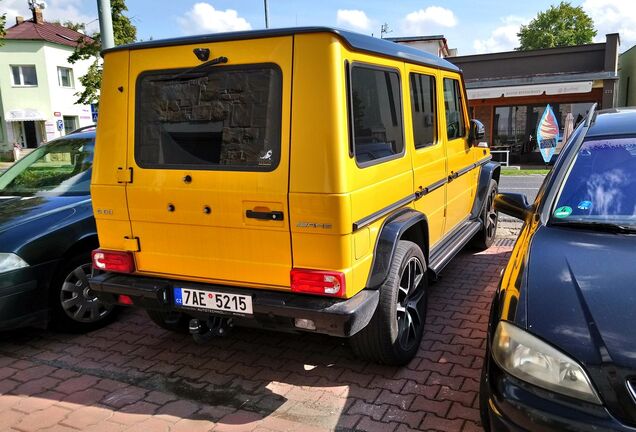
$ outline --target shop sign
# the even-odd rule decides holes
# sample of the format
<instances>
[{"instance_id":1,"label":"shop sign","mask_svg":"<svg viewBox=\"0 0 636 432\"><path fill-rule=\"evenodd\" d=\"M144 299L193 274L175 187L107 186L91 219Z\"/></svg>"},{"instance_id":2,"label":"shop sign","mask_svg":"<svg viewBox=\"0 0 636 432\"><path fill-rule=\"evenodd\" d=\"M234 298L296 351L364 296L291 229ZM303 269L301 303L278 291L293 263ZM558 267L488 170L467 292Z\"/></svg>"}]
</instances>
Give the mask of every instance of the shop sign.
<instances>
[{"instance_id":1,"label":"shop sign","mask_svg":"<svg viewBox=\"0 0 636 432\"><path fill-rule=\"evenodd\" d=\"M559 138L559 129L557 119L550 105L548 104L537 127L537 140L540 151L544 161L547 164L551 159L554 154Z\"/></svg>"}]
</instances>

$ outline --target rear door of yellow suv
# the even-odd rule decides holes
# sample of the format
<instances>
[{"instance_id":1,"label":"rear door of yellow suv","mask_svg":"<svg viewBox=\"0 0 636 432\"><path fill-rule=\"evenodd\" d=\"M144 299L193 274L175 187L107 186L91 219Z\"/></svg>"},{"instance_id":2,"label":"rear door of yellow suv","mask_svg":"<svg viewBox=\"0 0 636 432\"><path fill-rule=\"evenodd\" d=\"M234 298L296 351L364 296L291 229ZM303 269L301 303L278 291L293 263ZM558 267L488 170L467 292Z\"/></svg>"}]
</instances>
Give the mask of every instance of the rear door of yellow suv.
<instances>
[{"instance_id":1,"label":"rear door of yellow suv","mask_svg":"<svg viewBox=\"0 0 636 432\"><path fill-rule=\"evenodd\" d=\"M139 243L135 258L138 272L177 278L235 285L288 289L292 263L289 224L288 193L292 36L139 49L130 51L128 142L128 167L133 169L126 191L132 233ZM219 59L205 65L193 53L196 49L200 56L209 52L209 60Z\"/></svg>"}]
</instances>

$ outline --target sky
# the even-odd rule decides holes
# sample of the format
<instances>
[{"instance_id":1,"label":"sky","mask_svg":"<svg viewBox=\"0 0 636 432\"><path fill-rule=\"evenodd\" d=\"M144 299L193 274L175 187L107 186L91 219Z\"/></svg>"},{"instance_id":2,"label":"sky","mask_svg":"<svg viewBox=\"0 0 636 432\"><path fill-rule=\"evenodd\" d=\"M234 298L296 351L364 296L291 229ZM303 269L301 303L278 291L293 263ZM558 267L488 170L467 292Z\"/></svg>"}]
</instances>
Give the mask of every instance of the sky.
<instances>
[{"instance_id":1,"label":"sky","mask_svg":"<svg viewBox=\"0 0 636 432\"><path fill-rule=\"evenodd\" d=\"M540 12L560 0L503 1L499 0L435 0L431 1L411 0L268 0L270 28L281 27L322 25L344 28L379 37L381 26L386 23L390 31L387 37L433 35L445 35L450 48L457 48L459 55L513 50L518 44L517 32L522 24L526 24ZM168 38L186 35L265 28L263 0L213 0L201 1L179 0L127 0L128 14L138 29L138 38L143 40ZM607 33L620 32L622 52L636 44L636 0L572 0L573 5L582 7L593 18L598 33L595 42L603 42ZM96 0L46 0L45 19L51 21L58 19L87 23L89 33L98 29ZM16 15L30 16L26 0L0 0L0 13L7 13L7 24L14 24Z\"/></svg>"}]
</instances>

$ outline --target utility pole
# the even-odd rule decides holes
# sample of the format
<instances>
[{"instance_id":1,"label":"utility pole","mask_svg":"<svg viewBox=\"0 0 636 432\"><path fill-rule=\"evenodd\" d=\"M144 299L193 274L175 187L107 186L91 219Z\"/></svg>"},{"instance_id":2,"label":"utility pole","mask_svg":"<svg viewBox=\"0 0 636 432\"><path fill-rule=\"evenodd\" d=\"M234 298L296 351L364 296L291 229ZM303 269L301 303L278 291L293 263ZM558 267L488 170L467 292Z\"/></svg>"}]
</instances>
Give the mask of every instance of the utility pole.
<instances>
[{"instance_id":1,"label":"utility pole","mask_svg":"<svg viewBox=\"0 0 636 432\"><path fill-rule=\"evenodd\" d=\"M269 28L268 10L268 1L266 0L264 0L264 7L265 23L265 27L268 28Z\"/></svg>"},{"instance_id":2,"label":"utility pole","mask_svg":"<svg viewBox=\"0 0 636 432\"><path fill-rule=\"evenodd\" d=\"M111 4L110 0L97 0L99 22L100 24L101 50L111 48L115 46L114 40L112 20L112 13Z\"/></svg>"}]
</instances>

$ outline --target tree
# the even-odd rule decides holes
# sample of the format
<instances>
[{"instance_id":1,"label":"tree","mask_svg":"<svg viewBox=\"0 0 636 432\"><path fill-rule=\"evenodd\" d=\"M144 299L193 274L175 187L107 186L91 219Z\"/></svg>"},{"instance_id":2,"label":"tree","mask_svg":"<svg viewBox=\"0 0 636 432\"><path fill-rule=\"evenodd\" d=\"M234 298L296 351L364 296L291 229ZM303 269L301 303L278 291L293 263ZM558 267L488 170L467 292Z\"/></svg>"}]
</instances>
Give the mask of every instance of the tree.
<instances>
[{"instance_id":1,"label":"tree","mask_svg":"<svg viewBox=\"0 0 636 432\"><path fill-rule=\"evenodd\" d=\"M84 33L86 29L86 25L83 23L74 22L69 20L62 22L58 20L59 21L54 21L53 23L70 29L75 31L78 32Z\"/></svg>"},{"instance_id":2,"label":"tree","mask_svg":"<svg viewBox=\"0 0 636 432\"><path fill-rule=\"evenodd\" d=\"M6 34L5 30L6 20L6 14L0 14L0 45L4 44L3 43L3 39Z\"/></svg>"},{"instance_id":3,"label":"tree","mask_svg":"<svg viewBox=\"0 0 636 432\"><path fill-rule=\"evenodd\" d=\"M527 25L521 26L520 32L517 34L520 40L520 46L516 50L527 50L545 48L570 46L591 43L598 32L594 29L594 24L592 18L586 14L581 6L574 7L568 2L563 1L557 6L551 6L548 10L541 12Z\"/></svg>"},{"instance_id":4,"label":"tree","mask_svg":"<svg viewBox=\"0 0 636 432\"><path fill-rule=\"evenodd\" d=\"M97 32L91 36L92 41L82 37L78 40L78 44L74 52L68 59L71 64L81 60L93 59L93 63L89 68L86 74L79 79L85 90L75 94L78 98L76 104L89 104L98 102L102 76L102 69L99 61L101 48L101 35ZM112 17L114 40L116 45L125 44L135 42L136 38L136 28L128 17L123 14L128 10L124 0L111 0Z\"/></svg>"}]
</instances>

